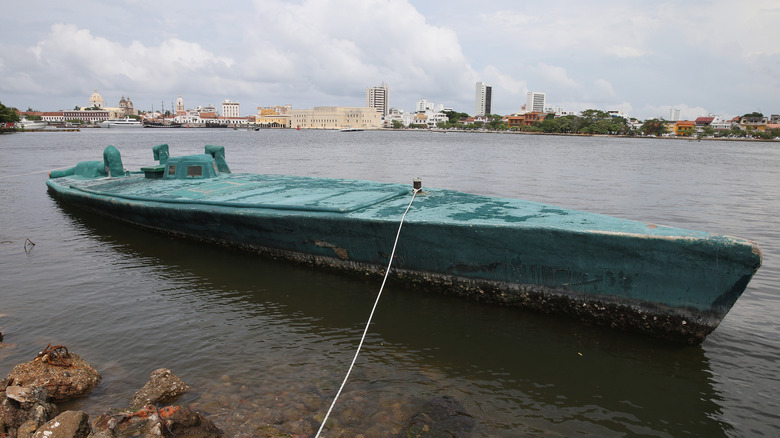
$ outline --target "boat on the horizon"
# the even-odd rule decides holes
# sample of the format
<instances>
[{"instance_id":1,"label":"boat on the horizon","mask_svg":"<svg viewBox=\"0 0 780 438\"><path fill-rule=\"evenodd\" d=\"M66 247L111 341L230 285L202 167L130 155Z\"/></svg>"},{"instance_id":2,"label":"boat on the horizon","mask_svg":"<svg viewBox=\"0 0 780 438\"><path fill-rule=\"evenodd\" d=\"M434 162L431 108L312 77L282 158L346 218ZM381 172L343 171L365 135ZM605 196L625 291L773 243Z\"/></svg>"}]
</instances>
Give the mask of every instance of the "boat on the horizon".
<instances>
[{"instance_id":1,"label":"boat on the horizon","mask_svg":"<svg viewBox=\"0 0 780 438\"><path fill-rule=\"evenodd\" d=\"M143 127L142 121L127 117L123 118L125 119L110 119L99 123L99 126L106 128L138 128Z\"/></svg>"},{"instance_id":2,"label":"boat on the horizon","mask_svg":"<svg viewBox=\"0 0 780 438\"><path fill-rule=\"evenodd\" d=\"M161 120L163 121L156 120L144 119L141 125L145 128L181 128L183 124L176 122L169 121Z\"/></svg>"},{"instance_id":3,"label":"boat on the horizon","mask_svg":"<svg viewBox=\"0 0 780 438\"><path fill-rule=\"evenodd\" d=\"M41 130L46 128L49 126L47 122L40 120L30 120L26 118L23 118L16 123L16 127L25 130Z\"/></svg>"},{"instance_id":4,"label":"boat on the horizon","mask_svg":"<svg viewBox=\"0 0 780 438\"><path fill-rule=\"evenodd\" d=\"M441 189L420 189L418 179L413 185L279 175L231 174L222 147L207 145L204 154L169 157L167 144L153 147L153 156L160 163L129 172L123 168L120 152L111 145L104 150L102 160L82 162L70 169L51 172L46 184L54 198L93 213L174 235L243 249L314 266L364 274L382 275L388 265L400 219L411 201L390 270L391 280L420 289L456 294L481 301L567 315L603 326L643 332L658 337L693 344L701 342L720 322L741 295L763 260L758 244L741 238L661 226L515 199L489 197Z\"/></svg>"}]
</instances>

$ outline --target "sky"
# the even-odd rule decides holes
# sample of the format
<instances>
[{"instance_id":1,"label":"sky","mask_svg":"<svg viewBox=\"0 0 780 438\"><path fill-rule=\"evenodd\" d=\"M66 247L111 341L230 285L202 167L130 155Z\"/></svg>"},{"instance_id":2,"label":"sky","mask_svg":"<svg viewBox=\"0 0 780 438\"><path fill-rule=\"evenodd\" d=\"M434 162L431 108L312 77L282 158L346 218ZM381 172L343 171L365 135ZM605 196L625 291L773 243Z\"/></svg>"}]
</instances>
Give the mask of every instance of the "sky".
<instances>
[{"instance_id":1,"label":"sky","mask_svg":"<svg viewBox=\"0 0 780 438\"><path fill-rule=\"evenodd\" d=\"M366 88L387 83L391 106L410 112L421 98L461 112L475 114L475 82L492 84L493 113L505 115L521 111L529 91L546 93L547 105L578 113L586 109L618 110L641 120L656 117L670 119L670 109L679 109L683 120L711 114L727 117L749 113L780 114L780 2L773 0L720 1L690 0L651 1L637 0L492 1L434 0L268 0L220 2L195 0L54 2L45 0L4 9L0 17L0 103L23 110L55 111L88 105L90 95L97 89L108 106L118 106L121 97L129 97L137 110L169 109L180 94L186 107L217 105L227 99L240 103L242 115L256 114L258 107L290 104L296 110L318 106L366 106Z\"/></svg>"}]
</instances>

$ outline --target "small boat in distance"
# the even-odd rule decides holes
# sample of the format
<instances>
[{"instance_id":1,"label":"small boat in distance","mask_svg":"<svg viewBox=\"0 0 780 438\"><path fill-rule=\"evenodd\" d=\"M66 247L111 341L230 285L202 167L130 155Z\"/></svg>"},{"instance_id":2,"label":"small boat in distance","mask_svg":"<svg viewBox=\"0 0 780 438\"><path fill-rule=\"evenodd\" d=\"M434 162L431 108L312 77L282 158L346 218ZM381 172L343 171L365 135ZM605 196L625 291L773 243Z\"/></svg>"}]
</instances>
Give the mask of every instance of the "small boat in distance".
<instances>
[{"instance_id":1,"label":"small boat in distance","mask_svg":"<svg viewBox=\"0 0 780 438\"><path fill-rule=\"evenodd\" d=\"M145 128L181 128L183 124L175 122L163 120L162 121L158 120L154 120L144 119L141 125Z\"/></svg>"},{"instance_id":2,"label":"small boat in distance","mask_svg":"<svg viewBox=\"0 0 780 438\"><path fill-rule=\"evenodd\" d=\"M355 132L364 131L364 129L358 128L347 127L339 130L341 131L339 132Z\"/></svg>"},{"instance_id":3,"label":"small boat in distance","mask_svg":"<svg viewBox=\"0 0 780 438\"><path fill-rule=\"evenodd\" d=\"M413 185L279 175L234 174L228 169L223 146L206 145L204 154L169 157L167 143L153 147L154 164L128 173L123 167L120 153L113 145L105 148L102 160L81 162L69 169L52 171L46 183L51 194L59 201L96 214L181 237L230 246L317 267L380 276L387 267L402 214L409 207L390 271L390 280L424 291L445 292L493 304L512 305L547 313L558 313L603 326L643 332L657 337L692 344L699 343L715 329L746 288L763 259L757 243L740 238L656 225L515 199L489 197L441 189L421 188L421 181L414 180Z\"/></svg>"},{"instance_id":4,"label":"small boat in distance","mask_svg":"<svg viewBox=\"0 0 780 438\"><path fill-rule=\"evenodd\" d=\"M40 130L44 129L48 127L48 123L44 121L40 120L28 120L27 118L23 118L18 122L16 122L16 127L27 131L34 130Z\"/></svg>"},{"instance_id":5,"label":"small boat in distance","mask_svg":"<svg viewBox=\"0 0 780 438\"><path fill-rule=\"evenodd\" d=\"M99 126L106 128L138 128L143 127L143 124L138 120L128 117L123 118L125 119L112 119L106 120L100 123L99 122Z\"/></svg>"}]
</instances>

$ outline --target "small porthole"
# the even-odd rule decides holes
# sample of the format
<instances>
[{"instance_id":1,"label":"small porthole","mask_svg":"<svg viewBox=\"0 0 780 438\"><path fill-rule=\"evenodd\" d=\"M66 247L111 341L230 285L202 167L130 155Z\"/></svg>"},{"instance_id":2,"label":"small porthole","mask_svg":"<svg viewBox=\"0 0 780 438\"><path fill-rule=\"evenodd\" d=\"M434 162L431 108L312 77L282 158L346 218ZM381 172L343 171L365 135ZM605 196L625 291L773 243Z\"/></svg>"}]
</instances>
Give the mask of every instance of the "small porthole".
<instances>
[{"instance_id":1,"label":"small porthole","mask_svg":"<svg viewBox=\"0 0 780 438\"><path fill-rule=\"evenodd\" d=\"M168 168L168 175L171 176L175 176L176 172L176 165L169 165Z\"/></svg>"}]
</instances>

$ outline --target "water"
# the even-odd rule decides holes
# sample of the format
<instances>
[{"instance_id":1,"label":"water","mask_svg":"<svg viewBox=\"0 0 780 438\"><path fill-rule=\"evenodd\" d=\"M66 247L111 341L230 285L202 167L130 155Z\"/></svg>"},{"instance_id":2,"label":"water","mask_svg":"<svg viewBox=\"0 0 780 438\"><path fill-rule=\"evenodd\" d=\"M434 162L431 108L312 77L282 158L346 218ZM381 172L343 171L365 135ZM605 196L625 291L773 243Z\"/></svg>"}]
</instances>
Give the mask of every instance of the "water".
<instances>
[{"instance_id":1,"label":"water","mask_svg":"<svg viewBox=\"0 0 780 438\"><path fill-rule=\"evenodd\" d=\"M777 436L780 432L780 377L779 271L780 147L775 143L721 142L415 132L378 132L97 129L73 132L0 135L0 329L7 343L0 350L0 376L33 357L48 343L64 345L94 365L104 377L100 386L88 397L60 408L84 409L93 417L111 407L123 408L156 368L169 367L193 388L179 401L205 413L231 436L257 436L269 424L288 433L314 434L349 364L379 287L379 281L317 271L227 249L178 240L60 207L45 191L46 171L100 158L106 144L118 146L127 169L152 164L151 146L168 142L173 155L200 153L204 144L224 144L232 171L324 176L408 183L421 176L424 186L519 198L650 222L740 236L760 242L765 263L719 328L699 347L668 345L660 341L515 309L477 305L455 297L429 295L390 285L385 290L358 363L326 427L325 436L393 436L429 399L454 396L476 420L476 427L462 436L484 437L541 436ZM25 253L27 237L36 245Z\"/></svg>"}]
</instances>

